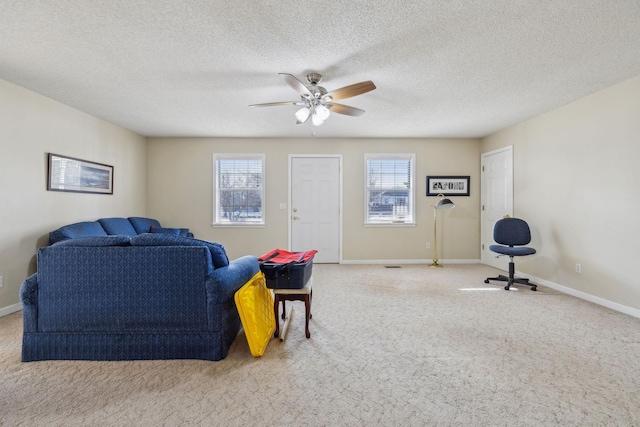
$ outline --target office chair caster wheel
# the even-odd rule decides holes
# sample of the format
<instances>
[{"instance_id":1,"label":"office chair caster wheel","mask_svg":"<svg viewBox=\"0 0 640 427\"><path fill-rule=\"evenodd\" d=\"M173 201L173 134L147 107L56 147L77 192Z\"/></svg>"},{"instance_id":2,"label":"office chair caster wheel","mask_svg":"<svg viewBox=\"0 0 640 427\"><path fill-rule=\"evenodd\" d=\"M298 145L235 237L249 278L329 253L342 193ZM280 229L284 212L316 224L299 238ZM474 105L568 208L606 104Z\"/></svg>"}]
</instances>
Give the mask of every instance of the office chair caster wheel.
<instances>
[{"instance_id":1,"label":"office chair caster wheel","mask_svg":"<svg viewBox=\"0 0 640 427\"><path fill-rule=\"evenodd\" d=\"M489 280L487 278L484 282L485 284L489 284Z\"/></svg>"},{"instance_id":2,"label":"office chair caster wheel","mask_svg":"<svg viewBox=\"0 0 640 427\"><path fill-rule=\"evenodd\" d=\"M532 286L531 289L533 291L537 291L537 286Z\"/></svg>"},{"instance_id":3,"label":"office chair caster wheel","mask_svg":"<svg viewBox=\"0 0 640 427\"><path fill-rule=\"evenodd\" d=\"M503 288L508 291L510 288L510 286L508 285Z\"/></svg>"}]
</instances>

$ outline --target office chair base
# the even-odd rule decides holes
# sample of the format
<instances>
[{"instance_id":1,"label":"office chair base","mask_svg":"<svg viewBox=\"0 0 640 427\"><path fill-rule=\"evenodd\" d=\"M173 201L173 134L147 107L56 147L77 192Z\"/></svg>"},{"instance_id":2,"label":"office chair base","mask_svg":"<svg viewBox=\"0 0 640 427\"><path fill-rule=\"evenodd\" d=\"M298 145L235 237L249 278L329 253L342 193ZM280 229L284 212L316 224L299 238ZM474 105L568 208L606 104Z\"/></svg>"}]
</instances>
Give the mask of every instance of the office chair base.
<instances>
[{"instance_id":1,"label":"office chair base","mask_svg":"<svg viewBox=\"0 0 640 427\"><path fill-rule=\"evenodd\" d=\"M517 284L523 285L530 286L532 291L537 291L537 285L530 282L528 278L518 278L514 277L514 263L510 261L509 266L509 276L500 275L496 277L488 278L483 282L487 284L491 281L498 281L507 282L507 285L503 288L508 291L512 285Z\"/></svg>"},{"instance_id":2,"label":"office chair base","mask_svg":"<svg viewBox=\"0 0 640 427\"><path fill-rule=\"evenodd\" d=\"M532 291L537 291L537 285L532 283L526 278L514 278L510 280L508 276L499 275L499 276L485 279L484 283L488 284L492 281L498 281L507 282L507 285L503 288L508 291L512 285L517 284L525 285L530 286Z\"/></svg>"}]
</instances>

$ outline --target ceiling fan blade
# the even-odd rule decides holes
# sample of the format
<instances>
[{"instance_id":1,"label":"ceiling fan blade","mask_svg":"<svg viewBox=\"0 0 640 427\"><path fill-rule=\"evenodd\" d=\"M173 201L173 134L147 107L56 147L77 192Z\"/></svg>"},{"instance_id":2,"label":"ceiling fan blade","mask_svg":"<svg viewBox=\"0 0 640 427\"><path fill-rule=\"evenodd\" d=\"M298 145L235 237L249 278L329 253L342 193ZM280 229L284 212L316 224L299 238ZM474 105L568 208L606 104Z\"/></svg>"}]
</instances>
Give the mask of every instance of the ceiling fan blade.
<instances>
[{"instance_id":1,"label":"ceiling fan blade","mask_svg":"<svg viewBox=\"0 0 640 427\"><path fill-rule=\"evenodd\" d=\"M284 73L279 73L283 78L288 85L301 95L312 95L308 88L299 80L294 76L290 74Z\"/></svg>"},{"instance_id":2,"label":"ceiling fan blade","mask_svg":"<svg viewBox=\"0 0 640 427\"><path fill-rule=\"evenodd\" d=\"M305 103L298 101L287 101L283 102L278 102L268 103L256 104L248 105L251 107L260 107L273 106L294 105L305 105Z\"/></svg>"},{"instance_id":3,"label":"ceiling fan blade","mask_svg":"<svg viewBox=\"0 0 640 427\"><path fill-rule=\"evenodd\" d=\"M351 116L358 117L365 113L365 111L361 109L341 104L333 103L326 103L327 108L329 108L331 112Z\"/></svg>"},{"instance_id":4,"label":"ceiling fan blade","mask_svg":"<svg viewBox=\"0 0 640 427\"><path fill-rule=\"evenodd\" d=\"M366 81L347 86L342 88L337 89L326 94L323 98L331 97L333 100L337 100L344 99L356 96L370 91L376 89L376 87L372 81Z\"/></svg>"}]
</instances>

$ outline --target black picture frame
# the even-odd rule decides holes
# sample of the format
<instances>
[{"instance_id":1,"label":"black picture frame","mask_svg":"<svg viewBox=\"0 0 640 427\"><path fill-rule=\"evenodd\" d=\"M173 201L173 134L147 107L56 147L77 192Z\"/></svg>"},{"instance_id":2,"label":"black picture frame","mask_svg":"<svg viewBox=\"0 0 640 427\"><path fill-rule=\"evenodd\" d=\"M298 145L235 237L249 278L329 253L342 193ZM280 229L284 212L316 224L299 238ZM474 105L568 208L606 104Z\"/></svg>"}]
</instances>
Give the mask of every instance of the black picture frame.
<instances>
[{"instance_id":1,"label":"black picture frame","mask_svg":"<svg viewBox=\"0 0 640 427\"><path fill-rule=\"evenodd\" d=\"M47 191L73 192L99 194L113 194L113 187L114 167L109 165L56 154L52 153L48 153L48 168Z\"/></svg>"},{"instance_id":2,"label":"black picture frame","mask_svg":"<svg viewBox=\"0 0 640 427\"><path fill-rule=\"evenodd\" d=\"M449 196L470 196L470 176L426 176L426 196L436 196L440 195Z\"/></svg>"}]
</instances>

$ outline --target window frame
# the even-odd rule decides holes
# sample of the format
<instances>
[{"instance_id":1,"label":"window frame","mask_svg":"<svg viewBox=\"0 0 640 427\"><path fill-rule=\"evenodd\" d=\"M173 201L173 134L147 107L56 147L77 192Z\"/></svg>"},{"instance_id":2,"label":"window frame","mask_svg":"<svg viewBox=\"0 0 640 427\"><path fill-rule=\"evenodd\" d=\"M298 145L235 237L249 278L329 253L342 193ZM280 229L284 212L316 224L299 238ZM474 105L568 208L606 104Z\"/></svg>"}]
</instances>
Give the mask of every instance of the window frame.
<instances>
[{"instance_id":1,"label":"window frame","mask_svg":"<svg viewBox=\"0 0 640 427\"><path fill-rule=\"evenodd\" d=\"M378 227L391 227L416 226L416 157L415 153L366 153L364 156L364 225ZM409 175L410 182L408 199L410 220L404 220L394 219L393 216L388 220L372 220L369 209L369 200L370 194L369 179L370 175L369 166L370 160L405 160L409 161L410 172ZM397 188L390 188L386 191L397 190Z\"/></svg>"},{"instance_id":2,"label":"window frame","mask_svg":"<svg viewBox=\"0 0 640 427\"><path fill-rule=\"evenodd\" d=\"M266 224L266 218L265 214L266 210L265 184L266 170L266 157L264 153L214 153L213 158L213 219L212 226L217 227L264 227ZM260 190L261 216L260 221L219 221L222 216L220 201L218 163L221 160L259 160L261 164L261 177Z\"/></svg>"}]
</instances>

